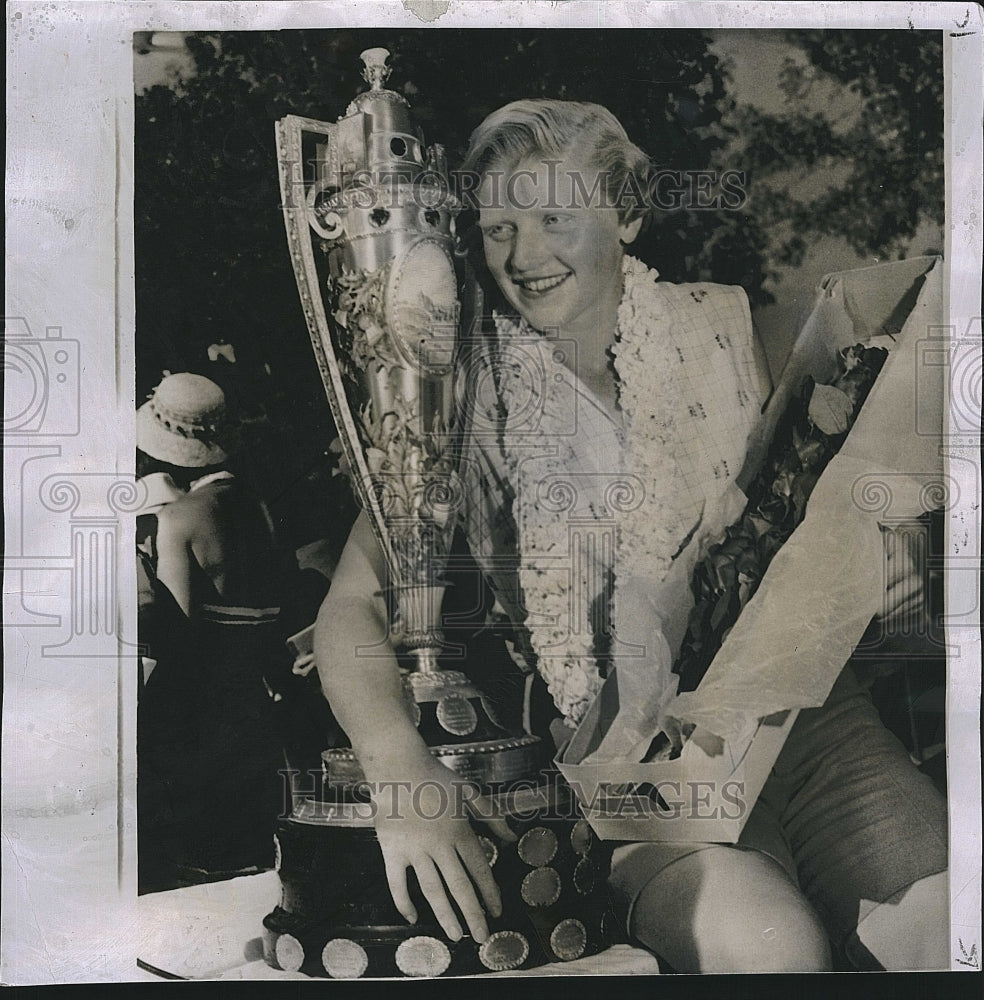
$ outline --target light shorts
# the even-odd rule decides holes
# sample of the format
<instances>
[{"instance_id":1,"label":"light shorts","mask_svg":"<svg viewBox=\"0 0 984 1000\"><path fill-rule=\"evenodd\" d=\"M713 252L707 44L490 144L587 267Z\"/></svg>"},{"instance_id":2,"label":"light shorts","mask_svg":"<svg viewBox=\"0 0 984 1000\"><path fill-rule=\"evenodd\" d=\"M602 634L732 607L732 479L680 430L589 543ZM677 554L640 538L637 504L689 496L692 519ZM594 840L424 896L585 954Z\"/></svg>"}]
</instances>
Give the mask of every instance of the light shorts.
<instances>
[{"instance_id":1,"label":"light shorts","mask_svg":"<svg viewBox=\"0 0 984 1000\"><path fill-rule=\"evenodd\" d=\"M861 900L881 903L921 879L947 869L947 802L930 779L916 769L903 745L884 727L867 693L860 688L850 665L841 674L823 707L801 711L767 782L734 850L758 850L773 858L798 885L826 927L834 945L843 944L856 928ZM635 843L618 846L614 854L610 884L617 911L629 928L634 902L651 879L675 861L713 845L673 843Z\"/></svg>"}]
</instances>

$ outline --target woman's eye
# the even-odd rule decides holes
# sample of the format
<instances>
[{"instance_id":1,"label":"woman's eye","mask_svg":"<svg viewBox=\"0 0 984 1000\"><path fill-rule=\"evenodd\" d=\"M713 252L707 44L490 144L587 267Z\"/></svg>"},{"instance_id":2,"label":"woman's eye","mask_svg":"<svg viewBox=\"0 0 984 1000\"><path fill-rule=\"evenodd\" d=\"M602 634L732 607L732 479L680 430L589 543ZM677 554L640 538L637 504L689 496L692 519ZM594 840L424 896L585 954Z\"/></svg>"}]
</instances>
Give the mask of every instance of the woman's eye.
<instances>
[{"instance_id":1,"label":"woman's eye","mask_svg":"<svg viewBox=\"0 0 984 1000\"><path fill-rule=\"evenodd\" d=\"M557 214L545 217L544 222L545 226L553 228L561 227L570 221L570 217L565 215L555 215Z\"/></svg>"},{"instance_id":2,"label":"woman's eye","mask_svg":"<svg viewBox=\"0 0 984 1000\"><path fill-rule=\"evenodd\" d=\"M510 238L512 232L511 227L505 225L489 226L482 231L485 238L498 242L502 242Z\"/></svg>"}]
</instances>

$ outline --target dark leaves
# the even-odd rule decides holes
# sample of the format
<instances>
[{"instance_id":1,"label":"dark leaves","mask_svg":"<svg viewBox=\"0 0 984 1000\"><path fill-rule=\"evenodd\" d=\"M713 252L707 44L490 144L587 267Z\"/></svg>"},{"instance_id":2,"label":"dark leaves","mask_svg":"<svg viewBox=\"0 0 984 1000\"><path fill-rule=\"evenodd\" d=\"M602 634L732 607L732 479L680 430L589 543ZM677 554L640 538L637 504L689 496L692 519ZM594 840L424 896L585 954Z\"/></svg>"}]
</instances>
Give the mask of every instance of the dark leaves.
<instances>
[{"instance_id":1,"label":"dark leaves","mask_svg":"<svg viewBox=\"0 0 984 1000\"><path fill-rule=\"evenodd\" d=\"M679 691L695 690L746 604L750 601L773 558L805 517L808 501L826 465L836 453L863 404L888 353L858 344L841 351L842 369L833 386L817 385L809 378L800 394L792 400L779 422L766 461L748 489L749 501L741 520L727 529L723 542L713 546L697 564L690 580L695 603L674 669L680 676ZM842 399L832 430L826 431L825 419L817 420L817 399L825 399L831 392Z\"/></svg>"},{"instance_id":2,"label":"dark leaves","mask_svg":"<svg viewBox=\"0 0 984 1000\"><path fill-rule=\"evenodd\" d=\"M937 32L867 31L824 31L788 31L789 41L804 51L808 62L788 60L782 75L782 86L789 100L787 113L779 117L746 108L741 117L753 192L766 186L769 197L762 197L762 225L788 228L788 234L777 251L780 261L796 266L802 261L806 245L822 235L845 236L859 254L892 260L900 255L923 219L942 226L944 181L942 149L943 109L942 36ZM838 167L841 173L828 185L818 185L806 194L795 190L798 168ZM816 109L819 100L833 82L857 95L857 105L847 110Z\"/></svg>"}]
</instances>

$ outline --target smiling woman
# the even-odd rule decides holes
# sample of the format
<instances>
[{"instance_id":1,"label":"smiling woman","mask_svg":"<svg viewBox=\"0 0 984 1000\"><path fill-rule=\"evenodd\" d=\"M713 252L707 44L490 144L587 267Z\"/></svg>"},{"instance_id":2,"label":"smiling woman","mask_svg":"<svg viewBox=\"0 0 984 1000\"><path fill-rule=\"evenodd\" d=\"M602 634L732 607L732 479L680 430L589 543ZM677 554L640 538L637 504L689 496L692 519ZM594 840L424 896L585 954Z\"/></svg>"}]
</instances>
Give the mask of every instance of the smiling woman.
<instances>
[{"instance_id":1,"label":"smiling woman","mask_svg":"<svg viewBox=\"0 0 984 1000\"><path fill-rule=\"evenodd\" d=\"M486 266L508 302L539 331L561 331L576 342L578 350L567 359L578 364L578 375L595 389L611 411L615 404L615 385L610 377L608 352L614 336L617 309L622 295L621 261L625 246L635 241L643 222L642 194L648 187L649 159L629 139L614 115L599 105L557 101L517 101L495 112L477 129L461 173L480 172L482 179L476 193ZM543 151L530 157L530 148Z\"/></svg>"},{"instance_id":2,"label":"smiling woman","mask_svg":"<svg viewBox=\"0 0 984 1000\"><path fill-rule=\"evenodd\" d=\"M598 167L569 158L561 161L557 174L543 161L523 161L504 173L504 199L498 206L482 209L480 223L487 267L509 303L540 331L560 331L577 342L577 362L580 376L597 385L610 385L609 402L614 403L614 384L607 375L608 358L621 291L620 262L624 245L634 239L642 220L622 224L615 209L588 203L578 182L599 175ZM478 194L483 204L492 204L494 183L487 176Z\"/></svg>"},{"instance_id":3,"label":"smiling woman","mask_svg":"<svg viewBox=\"0 0 984 1000\"><path fill-rule=\"evenodd\" d=\"M811 102L800 119L752 122L740 115L743 100L779 89L758 79L733 88L713 35L695 31L373 30L235 32L184 37L195 67L176 84L146 88L136 103L138 377L148 390L163 368L197 370L218 338L236 342L240 392L254 400L263 443L250 458L279 525L296 544L323 537L340 543L354 516L324 446L337 432L330 422L304 327L278 212L271 120L287 113L334 122L356 88L357 54L368 46L392 48L397 89L413 103L425 132L445 145L449 164L460 163L475 227L456 220L495 313L467 347L483 353L466 375L491 373L478 392L460 394L462 408L488 406L464 452L461 529L496 604L483 627L508 636L526 694L511 706L532 733L570 736L610 670L619 642L645 645L652 678L667 677L685 572L666 583L667 571L728 521L727 504L764 391L748 310L770 301L778 243L836 218L875 243L876 216L903 225L912 190L939 192L943 184L925 166L943 108L929 101L925 144L891 109L922 106L895 83L863 99L847 84L858 77L866 95L888 59L926 96L940 80L938 44L904 32L910 53L885 39L825 32L813 61L839 73L836 93L887 142L865 175L879 183L853 185L836 210L794 215L766 168L789 170L817 186L833 152L854 162L857 143L815 123ZM792 734L785 772L837 772L827 788L819 778L791 801L773 783L762 801L785 802L780 817L758 807L739 846L681 851L642 843L619 853L613 882L630 932L678 970L822 968L855 929L840 890L854 878L856 894L881 901L946 867L944 810L884 735L856 688L840 685L837 700L814 715L815 741ZM360 752L385 780L439 786L448 777L403 729L403 702L384 703L401 686L386 657L350 657L344 651L373 644L388 624L367 597L381 590L374 539L357 524L336 571L316 641L323 688ZM492 888L468 825L387 823L378 830L397 891L411 868L428 883L434 906L480 934ZM914 959L917 939L935 947L946 924L933 891L910 922L912 896L864 921L870 930L886 915L905 962ZM905 801L885 798L884 826L865 825L875 793L890 775ZM808 850L824 815L835 816L840 852ZM134 66L165 59L164 38L147 36ZM740 68L762 62L743 34L730 41ZM847 789L873 791L852 816L837 812ZM394 224L397 208L389 204L369 221L375 234ZM419 328L409 299L394 313L411 333ZM896 166L896 154L919 164L920 186ZM413 146L401 136L387 137L387 153L401 157ZM784 54L794 41L771 31L768 43ZM844 708L844 740L827 725ZM784 361L784 341L773 335L770 355ZM827 260L823 274L855 261ZM824 115L836 119L840 106L827 100ZM482 667L500 681L498 659ZM900 961L870 946L885 965ZM326 217L321 237L338 236ZM382 328L364 329L370 347ZM789 114L785 92L775 114Z\"/></svg>"},{"instance_id":4,"label":"smiling woman","mask_svg":"<svg viewBox=\"0 0 984 1000\"><path fill-rule=\"evenodd\" d=\"M463 533L499 607L534 692L546 688L567 729L554 720L550 733L561 738L582 721L603 680L632 646L644 660L638 706L657 733L679 634L676 627L696 553L718 541L746 501L736 484L766 387L743 290L711 283L673 285L624 252L643 227L649 162L609 112L594 104L523 100L494 112L474 133L463 166L486 269L501 294L501 306L476 350L499 395L491 428L476 417L462 442ZM942 797L881 724L848 664L824 706L801 713L737 844L624 843L615 850L609 883L630 936L681 972L811 971L829 968L833 959L940 967L945 963L946 808ZM315 643L323 687L346 733L359 733L357 754L393 785L447 784L453 779L433 764L416 731L376 725L396 691L395 670L340 655L370 633L383 562L368 533L356 524L320 617ZM448 911L453 897L480 940L486 929L481 907L456 858L475 856L473 832L463 822L431 827L389 818L376 824L395 901L405 901L406 868L413 868L434 912ZM881 911L892 931L859 945L856 895L892 903ZM468 869L488 901L487 870Z\"/></svg>"}]
</instances>

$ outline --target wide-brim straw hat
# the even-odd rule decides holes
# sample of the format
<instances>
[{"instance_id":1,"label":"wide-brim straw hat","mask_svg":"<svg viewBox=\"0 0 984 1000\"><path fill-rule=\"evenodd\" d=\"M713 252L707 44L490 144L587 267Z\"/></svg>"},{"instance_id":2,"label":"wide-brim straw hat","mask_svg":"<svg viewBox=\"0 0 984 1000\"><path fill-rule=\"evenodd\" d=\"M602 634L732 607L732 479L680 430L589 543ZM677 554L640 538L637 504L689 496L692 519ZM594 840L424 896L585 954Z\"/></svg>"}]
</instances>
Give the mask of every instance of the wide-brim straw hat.
<instances>
[{"instance_id":1,"label":"wide-brim straw hat","mask_svg":"<svg viewBox=\"0 0 984 1000\"><path fill-rule=\"evenodd\" d=\"M222 443L228 432L225 396L221 388L206 377L190 373L178 373L166 376L153 392L152 397L137 410L137 447L146 454L168 464L189 468L207 467L225 461L228 455Z\"/></svg>"}]
</instances>

